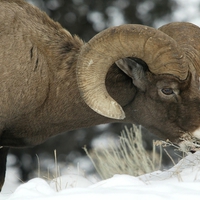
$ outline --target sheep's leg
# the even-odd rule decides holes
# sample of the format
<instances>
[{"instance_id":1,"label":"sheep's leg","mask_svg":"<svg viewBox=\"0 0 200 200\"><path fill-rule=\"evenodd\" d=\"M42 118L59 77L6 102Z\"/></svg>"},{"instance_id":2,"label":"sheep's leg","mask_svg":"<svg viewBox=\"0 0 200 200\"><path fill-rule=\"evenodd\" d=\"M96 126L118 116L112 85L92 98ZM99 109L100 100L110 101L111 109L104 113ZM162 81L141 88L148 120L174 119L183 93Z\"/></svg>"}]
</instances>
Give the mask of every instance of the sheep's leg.
<instances>
[{"instance_id":1,"label":"sheep's leg","mask_svg":"<svg viewBox=\"0 0 200 200\"><path fill-rule=\"evenodd\" d=\"M0 192L2 188L4 183L6 170L6 166L7 156L9 148L5 147L0 147Z\"/></svg>"}]
</instances>

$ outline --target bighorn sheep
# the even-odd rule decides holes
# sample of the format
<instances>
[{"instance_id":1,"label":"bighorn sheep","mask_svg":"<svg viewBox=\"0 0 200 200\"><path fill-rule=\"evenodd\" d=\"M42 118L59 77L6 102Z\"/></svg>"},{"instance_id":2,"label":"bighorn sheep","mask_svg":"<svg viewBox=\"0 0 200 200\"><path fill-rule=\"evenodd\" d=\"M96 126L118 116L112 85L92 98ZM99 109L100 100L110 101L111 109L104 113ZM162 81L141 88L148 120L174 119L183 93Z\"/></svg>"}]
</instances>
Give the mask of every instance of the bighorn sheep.
<instances>
[{"instance_id":1,"label":"bighorn sheep","mask_svg":"<svg viewBox=\"0 0 200 200\"><path fill-rule=\"evenodd\" d=\"M107 29L98 34L87 43L83 43L77 36L73 36L57 23L53 21L44 13L22 0L0 0L0 122L0 186L3 185L6 167L7 152L10 147L22 147L36 145L54 135L70 130L104 123L123 122L141 124L152 132L183 147L190 146L190 150L194 150L199 147L198 142L200 135L198 131L200 126L200 94L199 90L200 56L200 29L196 26L189 23L173 23L163 26L159 30L141 25L124 25Z\"/></svg>"}]
</instances>

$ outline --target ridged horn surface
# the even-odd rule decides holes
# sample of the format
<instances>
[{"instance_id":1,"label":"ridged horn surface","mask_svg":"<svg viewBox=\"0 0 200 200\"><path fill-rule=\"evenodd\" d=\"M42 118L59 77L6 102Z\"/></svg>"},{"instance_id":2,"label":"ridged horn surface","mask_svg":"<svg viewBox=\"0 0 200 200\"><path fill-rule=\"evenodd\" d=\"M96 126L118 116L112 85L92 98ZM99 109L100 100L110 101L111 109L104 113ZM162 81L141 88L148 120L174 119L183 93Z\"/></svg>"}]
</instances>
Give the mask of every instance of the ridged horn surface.
<instances>
[{"instance_id":1,"label":"ridged horn surface","mask_svg":"<svg viewBox=\"0 0 200 200\"><path fill-rule=\"evenodd\" d=\"M146 62L151 72L157 74L172 74L182 80L186 79L188 72L188 68L184 61L184 55L178 47L176 41L164 33L153 28L141 25L136 25L130 24L109 28L101 32L94 37L82 47L77 63L77 81L80 93L86 104L96 112L106 117L117 119L125 119L125 113L121 107L108 93L106 89L105 82L106 75L111 65L116 61L122 58L129 57L135 57L141 59Z\"/></svg>"},{"instance_id":2,"label":"ridged horn surface","mask_svg":"<svg viewBox=\"0 0 200 200\"><path fill-rule=\"evenodd\" d=\"M173 22L160 27L159 30L160 30L174 39L181 48L190 64L190 69L189 69L191 72L196 71L193 73L197 73L199 77L200 75L200 70L199 66L200 60L200 28L197 26L191 23L185 22Z\"/></svg>"}]
</instances>

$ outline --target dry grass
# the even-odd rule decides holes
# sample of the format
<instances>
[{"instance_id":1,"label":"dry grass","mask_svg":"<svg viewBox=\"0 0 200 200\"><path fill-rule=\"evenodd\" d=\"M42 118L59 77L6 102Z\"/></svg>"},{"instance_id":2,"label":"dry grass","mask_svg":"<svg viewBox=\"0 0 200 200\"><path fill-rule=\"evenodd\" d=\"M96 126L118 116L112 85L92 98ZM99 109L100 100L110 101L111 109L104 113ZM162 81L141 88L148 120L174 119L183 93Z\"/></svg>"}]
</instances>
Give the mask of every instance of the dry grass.
<instances>
[{"instance_id":1,"label":"dry grass","mask_svg":"<svg viewBox=\"0 0 200 200\"><path fill-rule=\"evenodd\" d=\"M133 125L131 129L126 128L121 133L119 140L119 144L113 144L112 140L110 143L110 148L106 149L94 149L90 152L88 152L85 146L84 149L94 165L98 173L102 179L106 179L111 177L115 174L127 174L131 175L136 176L154 171L160 169L161 165L162 157L160 152L159 156L156 152L156 144L153 145L153 152L149 153L145 150L143 146L142 141L141 127L137 127ZM161 145L160 150L161 152Z\"/></svg>"},{"instance_id":2,"label":"dry grass","mask_svg":"<svg viewBox=\"0 0 200 200\"><path fill-rule=\"evenodd\" d=\"M55 182L56 190L56 191L60 191L61 189L61 181L59 177L61 176L60 170L57 159L57 153L55 149L54 152L54 167L53 171L50 171L48 168L46 173L46 171L42 171L41 168L40 164L40 160L38 156L39 155L36 155L38 163L37 177L42 178L43 178L49 182L53 181Z\"/></svg>"}]
</instances>

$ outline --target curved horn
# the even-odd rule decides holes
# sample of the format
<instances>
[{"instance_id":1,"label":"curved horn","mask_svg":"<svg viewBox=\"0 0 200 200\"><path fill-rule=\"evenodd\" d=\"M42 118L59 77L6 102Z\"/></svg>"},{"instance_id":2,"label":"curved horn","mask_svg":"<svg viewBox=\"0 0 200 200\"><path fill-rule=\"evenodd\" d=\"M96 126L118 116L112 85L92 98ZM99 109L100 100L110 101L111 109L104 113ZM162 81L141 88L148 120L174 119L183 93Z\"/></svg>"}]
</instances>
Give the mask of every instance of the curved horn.
<instances>
[{"instance_id":1,"label":"curved horn","mask_svg":"<svg viewBox=\"0 0 200 200\"><path fill-rule=\"evenodd\" d=\"M181 51L177 46L177 43L172 38L160 31L153 28L141 25L132 25L130 24L106 29L98 34L82 47L77 63L77 82L82 97L88 106L98 113L109 118L120 119L126 118L124 112L120 105L109 95L106 89L105 82L106 75L110 66L116 61L122 58L129 57L136 57L141 59L147 63L151 72L157 74L172 74L182 80L186 79L188 72L188 68L184 61L184 56Z\"/></svg>"},{"instance_id":2,"label":"curved horn","mask_svg":"<svg viewBox=\"0 0 200 200\"><path fill-rule=\"evenodd\" d=\"M189 61L190 65L189 64L190 70L190 72L194 72L194 68L195 68L195 72L200 76L200 70L199 66L200 60L200 28L197 26L191 23L187 22L173 22L168 24L167 24L159 28L159 30L163 32L173 38L177 43L179 47L181 47L182 50Z\"/></svg>"}]
</instances>

